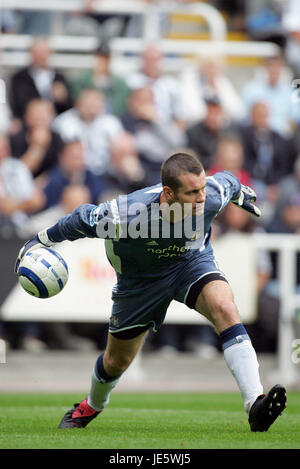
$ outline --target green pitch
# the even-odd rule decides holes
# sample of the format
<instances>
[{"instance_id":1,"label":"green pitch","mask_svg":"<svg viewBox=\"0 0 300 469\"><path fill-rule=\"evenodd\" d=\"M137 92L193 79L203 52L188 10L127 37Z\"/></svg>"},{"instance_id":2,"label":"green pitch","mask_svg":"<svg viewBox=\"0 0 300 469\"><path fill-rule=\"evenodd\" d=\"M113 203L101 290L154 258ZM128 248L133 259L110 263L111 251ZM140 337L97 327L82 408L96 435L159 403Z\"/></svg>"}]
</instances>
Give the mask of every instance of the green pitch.
<instances>
[{"instance_id":1,"label":"green pitch","mask_svg":"<svg viewBox=\"0 0 300 469\"><path fill-rule=\"evenodd\" d=\"M250 433L247 417L243 409L240 395L231 393L207 394L182 393L178 394L131 394L115 393L111 398L111 402L104 412L85 429L59 430L57 427L64 413L76 402L80 401L85 396L62 394L43 394L39 395L27 394L0 394L0 449L7 449L125 449L210 449L215 448L234 449L238 448L277 449L300 448L300 411L299 402L300 394L290 392L286 409L283 414L266 433Z\"/></svg>"}]
</instances>

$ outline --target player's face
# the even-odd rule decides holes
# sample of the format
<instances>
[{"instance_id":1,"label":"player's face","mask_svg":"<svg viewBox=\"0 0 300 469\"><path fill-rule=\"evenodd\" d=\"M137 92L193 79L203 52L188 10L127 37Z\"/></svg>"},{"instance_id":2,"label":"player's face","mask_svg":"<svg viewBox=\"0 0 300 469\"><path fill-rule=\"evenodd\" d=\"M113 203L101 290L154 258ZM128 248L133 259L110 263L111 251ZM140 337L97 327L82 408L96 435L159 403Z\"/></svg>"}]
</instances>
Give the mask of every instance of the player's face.
<instances>
[{"instance_id":1,"label":"player's face","mask_svg":"<svg viewBox=\"0 0 300 469\"><path fill-rule=\"evenodd\" d=\"M185 173L181 174L178 178L180 180L181 184L180 188L174 194L174 202L179 202L183 208L185 204L191 204L192 210L192 215L199 215L203 213L205 200L206 196L206 178L205 171L203 171L198 175L191 173Z\"/></svg>"}]
</instances>

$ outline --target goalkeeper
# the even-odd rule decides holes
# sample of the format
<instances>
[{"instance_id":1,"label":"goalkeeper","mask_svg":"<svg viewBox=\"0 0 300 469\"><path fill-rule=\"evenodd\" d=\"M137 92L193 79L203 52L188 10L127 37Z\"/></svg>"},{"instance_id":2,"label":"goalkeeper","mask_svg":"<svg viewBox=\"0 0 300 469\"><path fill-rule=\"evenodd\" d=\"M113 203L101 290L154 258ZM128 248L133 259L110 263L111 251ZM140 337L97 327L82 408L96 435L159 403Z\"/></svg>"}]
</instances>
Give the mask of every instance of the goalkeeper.
<instances>
[{"instance_id":1,"label":"goalkeeper","mask_svg":"<svg viewBox=\"0 0 300 469\"><path fill-rule=\"evenodd\" d=\"M260 216L260 211L254 204L256 197L252 189L242 185L236 177L226 171L207 177L200 161L196 156L182 152L171 155L163 164L161 170L161 183L99 205L86 204L79 207L71 214L60 219L57 224L40 232L21 249L16 264L16 273L21 258L27 250L67 240L73 241L82 237L105 238L106 254L117 275L117 282L112 293L113 305L105 351L98 357L92 374L89 395L66 413L59 424L60 428L84 427L102 411L108 403L111 392L140 349L150 326L156 332L163 322L168 306L173 299L181 302L203 315L212 323L220 337L226 363L237 382L252 431L267 431L286 406L286 392L283 386L277 384L265 395L260 380L256 354L245 328L241 322L230 285L216 263L210 242L211 224L215 217L230 201L256 216Z\"/></svg>"}]
</instances>

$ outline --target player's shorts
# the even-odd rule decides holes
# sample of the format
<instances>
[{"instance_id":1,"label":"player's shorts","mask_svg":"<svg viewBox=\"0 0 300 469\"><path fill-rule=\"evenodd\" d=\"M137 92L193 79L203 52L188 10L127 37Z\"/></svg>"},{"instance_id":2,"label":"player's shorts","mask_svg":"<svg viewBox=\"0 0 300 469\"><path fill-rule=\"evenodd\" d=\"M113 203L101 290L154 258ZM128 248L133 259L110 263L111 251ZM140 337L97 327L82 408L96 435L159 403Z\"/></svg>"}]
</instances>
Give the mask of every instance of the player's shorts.
<instances>
[{"instance_id":1,"label":"player's shorts","mask_svg":"<svg viewBox=\"0 0 300 469\"><path fill-rule=\"evenodd\" d=\"M148 328L152 327L155 332L160 328L164 320L166 313L171 301L175 300L185 304L192 309L195 309L196 300L203 287L212 280L222 280L227 282L225 275L219 268L212 252L212 254L197 258L191 262L175 263L167 271L163 271L159 277L152 278L128 279L121 277L113 290L112 296L113 304L112 313L109 325L109 332L121 339L127 339L135 337Z\"/></svg>"}]
</instances>

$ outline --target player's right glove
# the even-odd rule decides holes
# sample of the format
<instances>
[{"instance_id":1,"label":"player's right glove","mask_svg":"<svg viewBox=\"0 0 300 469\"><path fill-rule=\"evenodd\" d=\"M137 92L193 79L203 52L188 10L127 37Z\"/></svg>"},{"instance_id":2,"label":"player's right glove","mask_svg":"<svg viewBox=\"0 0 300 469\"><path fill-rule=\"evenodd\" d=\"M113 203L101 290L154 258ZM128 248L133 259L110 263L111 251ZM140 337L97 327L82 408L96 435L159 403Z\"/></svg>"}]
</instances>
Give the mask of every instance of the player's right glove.
<instances>
[{"instance_id":1,"label":"player's right glove","mask_svg":"<svg viewBox=\"0 0 300 469\"><path fill-rule=\"evenodd\" d=\"M242 185L241 186L241 190L238 196L239 197L235 199L231 199L232 203L233 203L243 209L258 217L262 215L260 210L254 203L256 200L256 194L254 190L248 186Z\"/></svg>"},{"instance_id":2,"label":"player's right glove","mask_svg":"<svg viewBox=\"0 0 300 469\"><path fill-rule=\"evenodd\" d=\"M20 250L14 267L15 273L18 273L19 265L22 259L27 251L37 249L43 247L50 247L54 244L49 238L47 234L47 229L46 229L42 231L41 231L33 238L25 243L25 244Z\"/></svg>"}]
</instances>

